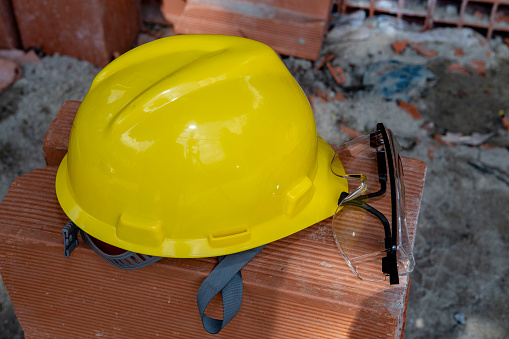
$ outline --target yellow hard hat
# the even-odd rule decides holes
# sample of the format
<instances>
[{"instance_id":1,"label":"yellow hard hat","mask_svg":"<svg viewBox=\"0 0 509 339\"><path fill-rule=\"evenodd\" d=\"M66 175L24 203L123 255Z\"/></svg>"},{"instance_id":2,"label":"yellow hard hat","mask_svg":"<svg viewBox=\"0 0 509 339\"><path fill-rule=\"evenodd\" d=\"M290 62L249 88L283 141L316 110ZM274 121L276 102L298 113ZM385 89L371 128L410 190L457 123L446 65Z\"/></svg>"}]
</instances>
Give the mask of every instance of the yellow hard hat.
<instances>
[{"instance_id":1,"label":"yellow hard hat","mask_svg":"<svg viewBox=\"0 0 509 339\"><path fill-rule=\"evenodd\" d=\"M68 153L61 162L56 179L56 191L59 202L68 217L82 230L103 242L133 252L156 256L179 257L209 257L239 252L277 240L303 229L334 214L340 192L347 191L346 181L333 174L329 167L335 151L317 135L313 114L305 94L273 50L261 43L244 38L215 35L184 35L161 39L138 47L116 59L98 74L77 113L71 132Z\"/></svg>"}]
</instances>

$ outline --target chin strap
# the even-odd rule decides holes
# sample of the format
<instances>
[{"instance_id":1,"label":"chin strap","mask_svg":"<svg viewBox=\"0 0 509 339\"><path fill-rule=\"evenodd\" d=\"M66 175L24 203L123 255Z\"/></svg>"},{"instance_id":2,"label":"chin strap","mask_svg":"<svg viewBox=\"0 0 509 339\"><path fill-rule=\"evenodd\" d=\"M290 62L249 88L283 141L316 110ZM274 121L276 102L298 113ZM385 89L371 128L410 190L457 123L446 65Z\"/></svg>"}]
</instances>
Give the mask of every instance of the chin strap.
<instances>
[{"instance_id":1,"label":"chin strap","mask_svg":"<svg viewBox=\"0 0 509 339\"><path fill-rule=\"evenodd\" d=\"M252 249L224 256L218 257L218 264L203 282L198 291L197 298L197 302L204 329L211 334L219 333L239 312L242 300L243 288L241 269L264 248L265 245ZM100 256L104 260L111 265L116 267L129 270L144 267L154 262L158 261L161 257L150 256L127 251L119 255L111 255L104 252L97 246L87 233L80 229L70 220L67 225L62 230L64 238L64 256L69 257L73 250L79 245L77 235L79 230L83 241ZM204 314L208 305L215 295L221 292L223 305L223 320L211 318Z\"/></svg>"},{"instance_id":2,"label":"chin strap","mask_svg":"<svg viewBox=\"0 0 509 339\"><path fill-rule=\"evenodd\" d=\"M235 317L240 309L242 298L243 288L241 272L240 272L243 267L263 249L265 245L252 249L224 256L218 257L218 264L203 282L199 289L197 296L197 302L203 325L206 331L212 334L216 334L223 328ZM223 320L211 318L204 314L207 307L210 302L220 291L222 295L223 309Z\"/></svg>"}]
</instances>

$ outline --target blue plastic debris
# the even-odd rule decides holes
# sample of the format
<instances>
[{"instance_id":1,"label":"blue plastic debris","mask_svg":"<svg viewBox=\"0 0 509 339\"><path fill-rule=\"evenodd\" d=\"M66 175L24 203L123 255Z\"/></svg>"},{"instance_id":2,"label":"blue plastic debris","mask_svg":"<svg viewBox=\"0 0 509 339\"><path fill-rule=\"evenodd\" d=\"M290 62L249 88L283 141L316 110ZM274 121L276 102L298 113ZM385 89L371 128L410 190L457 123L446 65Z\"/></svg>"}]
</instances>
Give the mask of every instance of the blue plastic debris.
<instances>
[{"instance_id":1,"label":"blue plastic debris","mask_svg":"<svg viewBox=\"0 0 509 339\"><path fill-rule=\"evenodd\" d=\"M425 91L429 88L431 82L437 77L423 65L417 65L403 64L394 60L375 63L368 67L363 77L363 85L370 86L375 93L378 93L388 100L401 100L409 102L411 97L415 97L422 96Z\"/></svg>"}]
</instances>

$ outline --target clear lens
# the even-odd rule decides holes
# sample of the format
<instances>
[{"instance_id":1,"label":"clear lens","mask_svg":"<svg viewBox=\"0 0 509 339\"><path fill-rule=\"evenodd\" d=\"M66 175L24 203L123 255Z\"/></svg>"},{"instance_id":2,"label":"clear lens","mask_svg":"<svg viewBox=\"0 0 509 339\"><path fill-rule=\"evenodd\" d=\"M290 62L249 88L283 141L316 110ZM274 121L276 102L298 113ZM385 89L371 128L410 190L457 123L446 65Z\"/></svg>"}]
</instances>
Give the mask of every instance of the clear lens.
<instances>
[{"instance_id":1,"label":"clear lens","mask_svg":"<svg viewBox=\"0 0 509 339\"><path fill-rule=\"evenodd\" d=\"M360 207L351 206L350 205L339 207L333 219L333 231L336 243L347 263L353 272L361 279L371 281L378 281L385 280L385 276L381 268L382 258L386 256L384 240L385 238L383 226L379 219Z\"/></svg>"},{"instance_id":2,"label":"clear lens","mask_svg":"<svg viewBox=\"0 0 509 339\"><path fill-rule=\"evenodd\" d=\"M359 160L366 159L376 159L376 149L370 148L370 135L366 134L359 137L346 142L340 146L333 160L331 165L331 169L333 173L339 176L343 173L343 168L352 168L352 164L355 165ZM357 173L359 169L357 167L357 171L350 172L346 171L346 173Z\"/></svg>"}]
</instances>

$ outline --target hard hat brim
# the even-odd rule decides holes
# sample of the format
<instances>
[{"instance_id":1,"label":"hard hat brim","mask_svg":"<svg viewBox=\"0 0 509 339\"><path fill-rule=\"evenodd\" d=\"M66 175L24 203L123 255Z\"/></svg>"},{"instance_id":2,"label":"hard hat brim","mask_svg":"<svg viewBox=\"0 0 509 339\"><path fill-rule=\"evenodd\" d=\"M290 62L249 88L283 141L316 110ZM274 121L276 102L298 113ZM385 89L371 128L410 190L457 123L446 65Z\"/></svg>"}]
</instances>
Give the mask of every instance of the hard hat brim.
<instances>
[{"instance_id":1,"label":"hard hat brim","mask_svg":"<svg viewBox=\"0 0 509 339\"><path fill-rule=\"evenodd\" d=\"M92 236L111 245L130 251L154 256L188 258L220 256L243 251L269 243L285 237L332 216L336 212L338 198L341 192L348 192L348 185L345 179L339 177L332 173L330 165L334 155L333 149L322 139L318 136L317 168L312 183L313 194L310 200L303 208L293 215L284 214L258 225L244 235L245 241L231 243L227 241L212 243L210 237L201 239L165 239L161 246L149 246L123 241L117 237L115 225L110 225L95 218L80 207L73 194L68 178L67 155L63 159L58 170L56 180L56 191L58 200L64 212L77 226Z\"/></svg>"}]
</instances>

